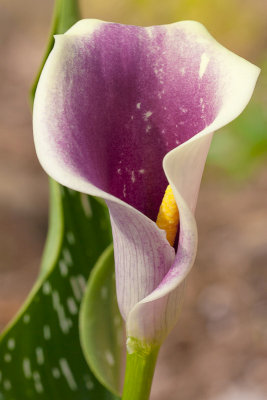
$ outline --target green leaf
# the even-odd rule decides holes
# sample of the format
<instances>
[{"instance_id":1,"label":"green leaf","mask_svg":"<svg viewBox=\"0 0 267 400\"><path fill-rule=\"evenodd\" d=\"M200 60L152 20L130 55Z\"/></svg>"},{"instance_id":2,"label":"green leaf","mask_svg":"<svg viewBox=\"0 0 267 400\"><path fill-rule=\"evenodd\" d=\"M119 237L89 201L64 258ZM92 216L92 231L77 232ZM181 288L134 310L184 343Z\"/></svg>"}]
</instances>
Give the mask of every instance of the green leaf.
<instances>
[{"instance_id":1,"label":"green leaf","mask_svg":"<svg viewBox=\"0 0 267 400\"><path fill-rule=\"evenodd\" d=\"M54 45L54 34L62 34L66 32L72 25L80 19L80 13L79 9L78 0L55 0L54 10L52 20L51 28L49 37L47 45L42 62L34 82L30 92L30 101L32 106L33 104L34 98L39 79L43 68L46 61Z\"/></svg>"},{"instance_id":2,"label":"green leaf","mask_svg":"<svg viewBox=\"0 0 267 400\"><path fill-rule=\"evenodd\" d=\"M61 196L60 191L60 185L51 179L49 180L50 190L50 200L49 227L51 227L48 231L46 242L42 258L41 267L39 277L40 279L48 271L53 267L57 259L63 237L64 225L63 220L64 222L63 208Z\"/></svg>"},{"instance_id":3,"label":"green leaf","mask_svg":"<svg viewBox=\"0 0 267 400\"><path fill-rule=\"evenodd\" d=\"M113 395L100 385L90 370L84 358L80 345L78 325L78 314L89 273L96 262L99 256L111 241L111 234L108 213L106 207L96 200L67 189L52 181L52 196L53 200L51 214L55 211L54 207L61 211L51 216L50 236L48 240L47 249L53 250L43 264L43 270L24 306L16 318L0 338L0 400L22 400L26 399L43 400L51 399L78 400L85 399L89 400L114 399Z\"/></svg>"},{"instance_id":4,"label":"green leaf","mask_svg":"<svg viewBox=\"0 0 267 400\"><path fill-rule=\"evenodd\" d=\"M81 308L80 317L80 330L81 344L88 363L91 369L100 382L110 390L116 394L120 394L121 384L121 367L125 341L124 336L123 322L118 307L116 297L114 261L113 247L111 244L100 257L90 276Z\"/></svg>"},{"instance_id":5,"label":"green leaf","mask_svg":"<svg viewBox=\"0 0 267 400\"><path fill-rule=\"evenodd\" d=\"M0 337L0 400L48 399L83 400L116 399L116 397L103 388L91 372L85 360L80 346L78 326L78 313L89 273L99 256L111 240L111 235L108 212L104 204L92 198L67 189L50 179L50 213L49 230L39 277L23 307L10 325ZM31 92L32 105L36 89L43 66L54 44L53 34L65 32L79 17L78 2L74 0L56 0L51 32L45 56Z\"/></svg>"},{"instance_id":6,"label":"green leaf","mask_svg":"<svg viewBox=\"0 0 267 400\"><path fill-rule=\"evenodd\" d=\"M57 0L59 12L59 17L57 29L57 34L60 34L65 32L76 22L80 19L79 4L78 6L79 1L77 0Z\"/></svg>"}]
</instances>

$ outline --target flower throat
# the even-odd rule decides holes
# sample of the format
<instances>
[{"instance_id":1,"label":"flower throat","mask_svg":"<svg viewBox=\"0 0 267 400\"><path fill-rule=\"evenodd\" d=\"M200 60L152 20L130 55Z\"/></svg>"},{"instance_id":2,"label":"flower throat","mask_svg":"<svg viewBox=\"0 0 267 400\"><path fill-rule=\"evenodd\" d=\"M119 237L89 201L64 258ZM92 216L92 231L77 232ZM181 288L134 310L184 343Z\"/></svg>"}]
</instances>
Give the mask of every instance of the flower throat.
<instances>
[{"instance_id":1,"label":"flower throat","mask_svg":"<svg viewBox=\"0 0 267 400\"><path fill-rule=\"evenodd\" d=\"M170 185L168 185L165 192L159 211L156 222L157 226L161 229L165 230L167 239L171 246L174 245L178 227L179 221L179 213L172 189Z\"/></svg>"}]
</instances>

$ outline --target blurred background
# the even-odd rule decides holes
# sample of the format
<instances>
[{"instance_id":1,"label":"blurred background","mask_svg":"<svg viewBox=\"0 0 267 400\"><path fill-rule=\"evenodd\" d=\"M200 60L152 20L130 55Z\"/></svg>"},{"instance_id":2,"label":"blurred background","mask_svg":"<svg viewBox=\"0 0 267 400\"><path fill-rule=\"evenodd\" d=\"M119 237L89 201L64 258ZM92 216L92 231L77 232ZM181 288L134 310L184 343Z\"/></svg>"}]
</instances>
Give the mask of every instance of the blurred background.
<instances>
[{"instance_id":1,"label":"blurred background","mask_svg":"<svg viewBox=\"0 0 267 400\"><path fill-rule=\"evenodd\" d=\"M187 290L182 314L179 323L162 348L152 391L152 400L160 400L164 397L173 400L263 400L267 397L267 167L267 2L263 0L83 0L81 4L83 16L130 24L151 25L174 22L178 20L193 19L202 22L219 42L236 53L261 67L262 71L253 99L242 116L217 134L211 149L201 188L196 216L199 229L199 248L196 264L187 282ZM0 0L0 246L0 330L4 327L16 312L26 297L37 275L47 229L48 195L47 179L36 158L32 139L31 116L28 98L28 92L43 55L49 30L53 4L53 0Z\"/></svg>"}]
</instances>

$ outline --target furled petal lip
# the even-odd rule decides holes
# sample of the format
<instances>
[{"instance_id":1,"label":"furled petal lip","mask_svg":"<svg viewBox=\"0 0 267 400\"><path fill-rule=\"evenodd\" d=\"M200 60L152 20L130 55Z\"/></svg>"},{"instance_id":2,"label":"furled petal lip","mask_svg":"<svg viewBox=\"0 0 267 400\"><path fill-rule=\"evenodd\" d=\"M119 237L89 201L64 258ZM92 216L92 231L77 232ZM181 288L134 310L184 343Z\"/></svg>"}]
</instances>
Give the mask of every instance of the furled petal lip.
<instances>
[{"instance_id":1,"label":"furled petal lip","mask_svg":"<svg viewBox=\"0 0 267 400\"><path fill-rule=\"evenodd\" d=\"M168 274L163 279L161 283L155 289L136 304L135 308L142 303L147 303L157 299L169 293L178 286L188 273L193 264L195 256L197 240L196 228L193 213L196 201L196 197L193 199L187 198L180 186L180 182L176 180L169 166L186 148L192 144L196 144L202 138L212 136L213 132L237 117L247 104L253 90L259 71L255 66L253 77L252 75L246 90L246 94L240 100L237 107L223 107L213 122L203 130L194 136L189 140L165 155L163 162L163 166L167 179L172 186L179 209L183 204L183 210L180 210L181 226L184 224L184 212L186 212L190 222L194 239L191 244L189 251L189 255L187 267L182 270L177 278L169 280L167 278L171 271L171 266ZM149 218L125 202L96 187L81 177L76 175L72 175L65 169L61 167L54 168L53 164L47 163L40 149L36 144L37 154L41 163L50 176L60 183L72 189L92 195L101 197L109 203L119 205L129 209L134 213L138 214L149 224L154 223ZM35 118L36 113L34 113L34 132L38 130L38 122ZM163 240L168 245L166 238L164 236ZM154 222L155 230L159 229ZM35 139L37 144L37 138L35 134ZM168 284L164 283L168 280ZM162 232L163 237L165 232Z\"/></svg>"},{"instance_id":2,"label":"furled petal lip","mask_svg":"<svg viewBox=\"0 0 267 400\"><path fill-rule=\"evenodd\" d=\"M184 249L178 245L178 250L174 262L158 287L135 305L129 315L127 323L127 330L130 337L137 337L141 340L150 341L162 341L175 323L179 314L179 304L181 295L179 291L180 286L190 271L194 263L197 246L197 231L196 222L194 216L194 211L196 204L198 188L195 197L190 199L180 186L180 182L176 180L173 171L173 163L180 158L183 152L188 152L195 147L203 147L203 142L207 154L214 132L230 122L240 114L246 106L249 101L261 69L254 66L254 71L251 70L250 84L246 87L247 91L241 100L237 109L226 108L222 108L213 122L203 130L180 146L167 153L163 161L163 167L167 178L172 187L180 213L180 217L181 233L183 230L183 224L191 229L191 235L186 240L187 243ZM152 309L145 306L155 303L154 308L158 308L157 304L161 304L164 310L164 304L170 304L172 294L177 308L169 320L165 317L165 326L161 328L161 332L159 333L159 326L163 324L160 322L155 323L155 319L152 323L143 320L143 315L149 315ZM198 178L200 183L202 172L201 170ZM206 157L204 156L202 162L204 167ZM154 322L155 327L151 328Z\"/></svg>"},{"instance_id":3,"label":"furled petal lip","mask_svg":"<svg viewBox=\"0 0 267 400\"><path fill-rule=\"evenodd\" d=\"M69 188L77 191L86 193L103 199L112 203L118 204L131 209L146 219L150 221L150 219L139 211L127 203L95 186L81 177L77 176L74 179L63 169L59 171L53 168L53 165L47 164L41 153L36 143L38 139L34 133L34 140L35 140L37 156L41 164L51 177L61 184ZM182 144L166 154L163 160L163 168L168 181L171 185L175 194L179 191L176 186L176 182L170 176L168 169L168 161L170 157L177 157L179 153L183 151L183 148L191 143L197 141L201 136L213 134L214 132L230 122L240 114L250 100L248 99L241 108L239 113L229 117L226 120L224 114L219 114L212 123L203 130ZM33 131L36 132L38 123L33 117ZM255 74L255 83L260 71L258 68ZM155 229L159 229L156 224L155 222ZM255 84L251 88L252 92ZM180 196L182 196L181 192Z\"/></svg>"},{"instance_id":4,"label":"furled petal lip","mask_svg":"<svg viewBox=\"0 0 267 400\"><path fill-rule=\"evenodd\" d=\"M53 165L47 163L37 143L39 139L35 133L38 131L38 120L34 117L39 113L34 110L38 108L34 102L33 125L34 138L37 155L41 164L51 177L66 186L74 190L81 191L81 185L84 186L85 192L91 195L98 196L108 201L130 208L144 217L144 218L149 219L143 214L125 202L93 185L81 177L75 176L74 180L63 168L58 174ZM225 113L221 112L216 116L213 122L204 129L182 144L172 150L166 154L163 160L163 167L167 179L174 189L176 185L175 179L173 179L169 176L168 167L168 161L170 157L175 157L184 147L198 139L198 137L211 133L232 121L234 119L241 113L249 101L251 95L244 95L243 105L241 101L238 107L239 111L234 110L229 112L229 110ZM247 93L252 93L258 76L260 72L260 69L253 65L254 71L254 76L250 79L251 83L247 89ZM73 27L67 31L65 35L74 35L79 35L79 30L76 32ZM182 21L178 24L189 23L195 23L195 21ZM95 20L95 24L104 22L103 21ZM58 38L63 38L64 35L55 35ZM225 51L232 53L222 47ZM87 21L83 20L78 23ZM144 29L151 28L152 27L148 27Z\"/></svg>"},{"instance_id":5,"label":"furled petal lip","mask_svg":"<svg viewBox=\"0 0 267 400\"><path fill-rule=\"evenodd\" d=\"M53 165L47 164L41 153L37 144L38 139L35 133L38 129L38 122L35 118L36 113L34 113L33 122L34 140L38 159L45 170L48 174L50 176L58 182L67 187L80 192L84 189L84 193L90 194L90 195L102 198L107 201L124 206L131 209L135 212L141 215L145 219L149 220L149 218L127 203L93 185L81 177L77 176L73 179L63 168L58 174L58 170L53 168ZM179 152L183 151L183 148L193 142L197 141L199 137L206 135L213 134L214 132L230 122L241 113L249 101L249 99L246 99L238 114L231 115L225 119L225 115L219 113L213 122L203 130L190 139L166 154L163 160L163 168L168 181L176 192L177 191L176 184L173 178L170 177L168 170L168 161L170 157L176 157ZM255 85L257 77L261 71L255 67L255 79L254 84L251 85L251 93ZM155 228L158 229L156 224L155 222Z\"/></svg>"}]
</instances>

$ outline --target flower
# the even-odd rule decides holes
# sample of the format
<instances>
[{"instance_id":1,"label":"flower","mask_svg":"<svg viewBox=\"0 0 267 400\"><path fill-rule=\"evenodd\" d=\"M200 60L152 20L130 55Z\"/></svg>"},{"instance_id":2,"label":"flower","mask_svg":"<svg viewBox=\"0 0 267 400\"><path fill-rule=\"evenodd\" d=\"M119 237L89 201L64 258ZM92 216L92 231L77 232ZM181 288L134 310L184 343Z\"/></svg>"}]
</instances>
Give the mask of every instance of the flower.
<instances>
[{"instance_id":1,"label":"flower","mask_svg":"<svg viewBox=\"0 0 267 400\"><path fill-rule=\"evenodd\" d=\"M146 343L160 343L177 320L181 298L181 285L192 266L195 258L197 243L197 232L194 213L201 177L213 132L232 120L244 109L252 94L259 72L258 68L230 52L215 41L201 24L191 21L180 22L168 25L147 27L128 26L94 20L82 20L73 26L66 34L55 36L55 45L43 70L36 93L33 114L34 138L38 157L43 167L52 178L69 188L105 199L110 212L114 242L117 294L120 310L126 321L128 336ZM165 231L159 228L155 223L162 198L169 182L179 209L180 222L177 252L167 241Z\"/></svg>"}]
</instances>

